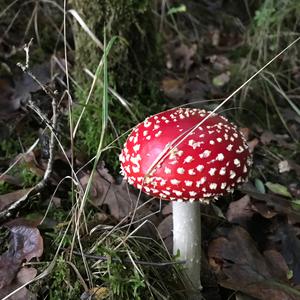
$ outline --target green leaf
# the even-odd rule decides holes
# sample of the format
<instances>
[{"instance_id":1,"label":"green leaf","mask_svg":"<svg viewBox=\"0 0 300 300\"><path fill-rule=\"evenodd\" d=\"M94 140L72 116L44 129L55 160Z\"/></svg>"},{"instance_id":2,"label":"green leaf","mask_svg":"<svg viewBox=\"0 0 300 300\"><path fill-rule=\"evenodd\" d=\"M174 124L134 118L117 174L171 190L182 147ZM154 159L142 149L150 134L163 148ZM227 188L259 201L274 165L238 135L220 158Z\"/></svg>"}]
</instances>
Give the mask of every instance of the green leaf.
<instances>
[{"instance_id":1,"label":"green leaf","mask_svg":"<svg viewBox=\"0 0 300 300\"><path fill-rule=\"evenodd\" d=\"M293 199L292 202L292 208L295 210L300 211L300 199Z\"/></svg>"},{"instance_id":2,"label":"green leaf","mask_svg":"<svg viewBox=\"0 0 300 300\"><path fill-rule=\"evenodd\" d=\"M293 278L293 270L289 270L287 274L287 279L289 280Z\"/></svg>"},{"instance_id":3,"label":"green leaf","mask_svg":"<svg viewBox=\"0 0 300 300\"><path fill-rule=\"evenodd\" d=\"M167 13L167 15L171 15L173 14L186 12L186 6L183 4L182 4L177 7L171 7Z\"/></svg>"},{"instance_id":4,"label":"green leaf","mask_svg":"<svg viewBox=\"0 0 300 300\"><path fill-rule=\"evenodd\" d=\"M277 183L268 182L267 181L265 185L269 188L268 189L271 191L276 194L291 198L292 198L292 196L286 187L282 185Z\"/></svg>"},{"instance_id":5,"label":"green leaf","mask_svg":"<svg viewBox=\"0 0 300 300\"><path fill-rule=\"evenodd\" d=\"M266 192L266 190L264 184L260 179L256 178L255 179L255 186L257 190L258 191L263 194L267 193Z\"/></svg>"},{"instance_id":6,"label":"green leaf","mask_svg":"<svg viewBox=\"0 0 300 300\"><path fill-rule=\"evenodd\" d=\"M230 80L230 72L226 72L224 73L223 73L219 75L214 77L212 81L213 85L217 87L221 87L228 83Z\"/></svg>"}]
</instances>

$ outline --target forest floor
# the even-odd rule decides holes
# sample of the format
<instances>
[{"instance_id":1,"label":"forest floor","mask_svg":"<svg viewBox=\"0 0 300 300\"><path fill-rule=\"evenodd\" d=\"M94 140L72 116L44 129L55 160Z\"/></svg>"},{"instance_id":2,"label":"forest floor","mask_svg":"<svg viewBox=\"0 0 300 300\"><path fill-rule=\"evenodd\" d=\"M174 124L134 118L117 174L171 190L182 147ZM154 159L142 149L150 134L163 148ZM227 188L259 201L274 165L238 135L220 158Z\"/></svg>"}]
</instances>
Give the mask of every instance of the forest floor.
<instances>
[{"instance_id":1,"label":"forest floor","mask_svg":"<svg viewBox=\"0 0 300 300\"><path fill-rule=\"evenodd\" d=\"M299 95L300 69L299 53L300 5L297 0L288 0L283 7L280 0L242 1L237 5L235 1L183 1L163 1L152 11L159 36L160 56L152 69L159 74L159 84L143 96L159 98L150 105L141 103L136 108L124 89L118 90L118 82L110 82L110 56L99 54L103 61L101 74L86 74L90 81L90 94L101 93L101 103L89 102L89 90L79 92L73 69L76 64L72 24L79 19L70 14L64 19L63 1L43 1L39 4L23 4L20 10L16 1L0 8L0 138L0 299L185 299L185 292L181 264L177 264L172 256L172 209L169 202L150 198L129 186L119 173L119 154L127 134L135 123L141 122L148 113L154 114L168 108L184 106L213 110L226 99L218 112L236 124L247 139L254 160L248 182L229 195L202 207L202 270L203 298L210 300L237 299L300 300L300 99ZM110 111L111 101L121 107L116 111ZM123 128L115 128L113 124L121 124ZM99 140L94 138L95 131L99 136Z\"/></svg>"}]
</instances>

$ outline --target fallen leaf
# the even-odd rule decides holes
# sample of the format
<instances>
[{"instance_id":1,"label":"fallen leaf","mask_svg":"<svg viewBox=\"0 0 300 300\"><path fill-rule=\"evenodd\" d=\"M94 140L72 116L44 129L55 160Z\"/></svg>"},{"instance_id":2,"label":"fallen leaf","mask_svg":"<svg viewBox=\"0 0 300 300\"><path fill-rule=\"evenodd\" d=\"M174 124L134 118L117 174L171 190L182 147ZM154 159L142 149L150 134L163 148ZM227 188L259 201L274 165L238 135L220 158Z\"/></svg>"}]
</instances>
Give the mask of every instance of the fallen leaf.
<instances>
[{"instance_id":1,"label":"fallen leaf","mask_svg":"<svg viewBox=\"0 0 300 300\"><path fill-rule=\"evenodd\" d=\"M194 63L194 59L193 59L197 51L197 44L192 44L190 47L185 44L181 43L178 47L175 48L172 55L174 60L177 61L177 65L179 70L183 70L188 71L190 68Z\"/></svg>"},{"instance_id":2,"label":"fallen leaf","mask_svg":"<svg viewBox=\"0 0 300 300\"><path fill-rule=\"evenodd\" d=\"M298 233L296 229L292 225L288 224L280 224L274 232L272 239L280 243L280 251L283 257L284 257L289 269L293 271L292 281L296 284L300 284L300 241L297 235Z\"/></svg>"},{"instance_id":3,"label":"fallen leaf","mask_svg":"<svg viewBox=\"0 0 300 300\"><path fill-rule=\"evenodd\" d=\"M252 206L251 201L249 195L245 195L240 199L236 201L230 203L226 215L227 220L232 223L243 224L244 224L253 216L254 212L252 208L250 207Z\"/></svg>"},{"instance_id":4,"label":"fallen leaf","mask_svg":"<svg viewBox=\"0 0 300 300\"><path fill-rule=\"evenodd\" d=\"M276 140L276 136L270 131L264 131L260 137L260 141L265 145L269 144L272 141Z\"/></svg>"},{"instance_id":5,"label":"fallen leaf","mask_svg":"<svg viewBox=\"0 0 300 300\"><path fill-rule=\"evenodd\" d=\"M286 215L291 223L292 224L296 223L300 223L300 216L297 210L294 209L292 201L288 200L284 197L273 194L265 194L259 193L254 190L250 187L244 186L240 190L242 193L247 194L254 200L258 200L253 202L253 208L257 210L262 216L266 217L274 215L278 213Z\"/></svg>"},{"instance_id":6,"label":"fallen leaf","mask_svg":"<svg viewBox=\"0 0 300 300\"><path fill-rule=\"evenodd\" d=\"M7 78L0 78L0 118L6 114L9 114L19 109L20 105L20 100L15 97L15 88L13 87L13 83L11 79Z\"/></svg>"},{"instance_id":7,"label":"fallen leaf","mask_svg":"<svg viewBox=\"0 0 300 300\"><path fill-rule=\"evenodd\" d=\"M157 228L159 233L162 238L163 239L168 238L166 237L172 236L173 222L173 217L172 215L168 215L168 216L164 218L162 222L159 224Z\"/></svg>"},{"instance_id":8,"label":"fallen leaf","mask_svg":"<svg viewBox=\"0 0 300 300\"><path fill-rule=\"evenodd\" d=\"M1 174L0 172L0 182L5 182L9 184L14 186L19 187L22 185L22 182L20 178L6 174Z\"/></svg>"},{"instance_id":9,"label":"fallen leaf","mask_svg":"<svg viewBox=\"0 0 300 300\"><path fill-rule=\"evenodd\" d=\"M23 284L28 282L36 276L36 270L33 268L21 268L22 264L25 260L29 262L32 258L39 257L43 254L43 240L37 228L32 225L29 221L22 219L16 219L5 224L5 227L10 231L10 237L7 251L0 256L0 297L2 298L10 293ZM14 300L31 299L32 293L25 288L23 288L8 299Z\"/></svg>"},{"instance_id":10,"label":"fallen leaf","mask_svg":"<svg viewBox=\"0 0 300 300\"><path fill-rule=\"evenodd\" d=\"M283 256L277 251L273 249L271 249L263 252L263 254L265 258L271 272L274 277L284 282L288 280L289 268Z\"/></svg>"},{"instance_id":11,"label":"fallen leaf","mask_svg":"<svg viewBox=\"0 0 300 300\"><path fill-rule=\"evenodd\" d=\"M107 205L109 209L110 213L116 220L120 220L124 218L129 216L133 211L135 207L138 200L137 196L132 192L128 188L128 184L124 181L120 184L116 184L112 176L108 173L107 169L102 166L98 167L98 172L95 172L92 181L90 192L90 197L94 205L98 207L102 207L103 205ZM90 173L86 173L80 178L80 182L84 188L86 187L90 177Z\"/></svg>"},{"instance_id":12,"label":"fallen leaf","mask_svg":"<svg viewBox=\"0 0 300 300\"><path fill-rule=\"evenodd\" d=\"M253 202L252 205L252 207L253 211L258 213L262 216L267 219L271 219L272 218L278 214L278 212L277 212L265 202L261 201L256 201L252 200L251 202Z\"/></svg>"},{"instance_id":13,"label":"fallen leaf","mask_svg":"<svg viewBox=\"0 0 300 300\"><path fill-rule=\"evenodd\" d=\"M241 127L243 128L239 128L239 130L244 136L247 141L249 140L250 132L251 134L251 129L246 127Z\"/></svg>"},{"instance_id":14,"label":"fallen leaf","mask_svg":"<svg viewBox=\"0 0 300 300\"><path fill-rule=\"evenodd\" d=\"M256 146L258 145L259 141L257 138L252 139L254 140L248 141L248 144L250 153L253 153Z\"/></svg>"},{"instance_id":15,"label":"fallen leaf","mask_svg":"<svg viewBox=\"0 0 300 300\"><path fill-rule=\"evenodd\" d=\"M185 92L184 91L184 82L182 79L178 79L166 78L162 80L161 84L161 88L164 93L168 98L172 99L177 100L183 97Z\"/></svg>"},{"instance_id":16,"label":"fallen leaf","mask_svg":"<svg viewBox=\"0 0 300 300\"><path fill-rule=\"evenodd\" d=\"M12 245L15 254L23 260L29 261L33 258L42 256L43 252L43 240L38 229L34 227L29 224L24 220L22 220L16 224L16 220L13 221L15 222L11 222L6 225L10 230L11 233Z\"/></svg>"},{"instance_id":17,"label":"fallen leaf","mask_svg":"<svg viewBox=\"0 0 300 300\"><path fill-rule=\"evenodd\" d=\"M219 284L224 287L245 293L253 297L263 300L294 300L299 299L300 291L292 288L286 284L281 283L278 278L274 278L269 264L272 263L269 259L268 264L265 258L257 249L254 242L246 230L240 227L236 227L226 230L222 235L210 242L208 250L209 262L218 277Z\"/></svg>"},{"instance_id":18,"label":"fallen leaf","mask_svg":"<svg viewBox=\"0 0 300 300\"><path fill-rule=\"evenodd\" d=\"M23 198L26 198L29 193L31 192L32 188L28 188L30 189L23 189L12 192L2 195L0 195L0 212L2 211L10 205Z\"/></svg>"},{"instance_id":19,"label":"fallen leaf","mask_svg":"<svg viewBox=\"0 0 300 300\"><path fill-rule=\"evenodd\" d=\"M20 270L17 274L16 278L8 285L1 289L0 290L0 297L1 299L8 295L17 289L24 284L25 284L35 278L37 271L35 268L26 268L24 267L20 269ZM8 298L10 300L33 300L37 299L36 295L35 295L25 287L18 291Z\"/></svg>"},{"instance_id":20,"label":"fallen leaf","mask_svg":"<svg viewBox=\"0 0 300 300\"><path fill-rule=\"evenodd\" d=\"M173 215L171 214L164 218L157 227L157 229L159 234L158 238L163 240L164 244L164 245L168 250L171 253L173 250Z\"/></svg>"},{"instance_id":21,"label":"fallen leaf","mask_svg":"<svg viewBox=\"0 0 300 300\"><path fill-rule=\"evenodd\" d=\"M166 216L170 214L172 214L173 209L172 207L172 203L169 203L163 207L162 211L162 215Z\"/></svg>"}]
</instances>

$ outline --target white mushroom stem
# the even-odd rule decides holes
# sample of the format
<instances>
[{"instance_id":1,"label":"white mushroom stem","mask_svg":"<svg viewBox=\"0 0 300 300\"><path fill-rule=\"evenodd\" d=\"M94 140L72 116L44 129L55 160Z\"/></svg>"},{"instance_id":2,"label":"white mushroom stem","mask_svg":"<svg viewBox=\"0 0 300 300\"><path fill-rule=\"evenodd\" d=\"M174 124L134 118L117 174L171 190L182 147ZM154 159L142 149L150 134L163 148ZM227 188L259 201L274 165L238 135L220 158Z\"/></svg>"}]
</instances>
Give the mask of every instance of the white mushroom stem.
<instances>
[{"instance_id":1,"label":"white mushroom stem","mask_svg":"<svg viewBox=\"0 0 300 300\"><path fill-rule=\"evenodd\" d=\"M175 256L180 251L180 260L186 260L185 266L184 264L186 281L186 286L191 292L191 297L187 299L201 299L201 289L202 289L200 277L201 263L201 223L200 202L181 202L173 201L173 252Z\"/></svg>"}]
</instances>

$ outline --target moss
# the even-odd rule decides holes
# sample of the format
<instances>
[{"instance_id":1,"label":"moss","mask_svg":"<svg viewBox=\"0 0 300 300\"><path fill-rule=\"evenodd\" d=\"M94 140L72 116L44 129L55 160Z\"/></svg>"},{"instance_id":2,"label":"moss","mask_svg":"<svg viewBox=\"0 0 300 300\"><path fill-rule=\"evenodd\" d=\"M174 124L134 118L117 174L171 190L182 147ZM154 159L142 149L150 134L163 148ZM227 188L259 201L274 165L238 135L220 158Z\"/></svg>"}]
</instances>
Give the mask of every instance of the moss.
<instances>
[{"instance_id":1,"label":"moss","mask_svg":"<svg viewBox=\"0 0 300 300\"><path fill-rule=\"evenodd\" d=\"M156 70L160 70L161 62L159 35L155 29L150 0L82 0L72 0L71 4L99 40L103 41L104 26L106 30L106 36L108 41L114 36L120 37L110 51L108 59L109 71L109 85L117 90L120 95L130 101L132 109L141 121L146 114L162 109L162 105L157 100L159 96L159 74ZM75 48L75 58L76 64L73 75L81 87L76 89L77 102L84 103L92 80L84 73L85 67L94 73L95 72L103 53L91 38L76 22L74 26ZM97 147L101 129L99 119L101 119L102 90L98 86L92 97L85 115L82 121L79 135L80 147L84 144L89 154L95 153ZM124 107L115 99L110 99L109 115L115 127L109 126L106 137L106 144L116 138L116 136L126 131L136 123L128 114ZM77 110L81 111L80 105Z\"/></svg>"}]
</instances>

